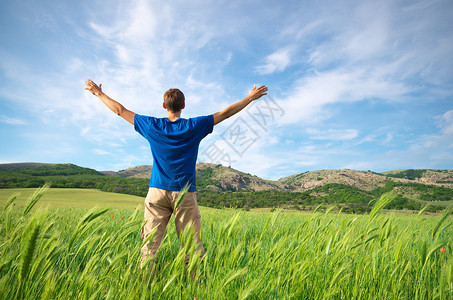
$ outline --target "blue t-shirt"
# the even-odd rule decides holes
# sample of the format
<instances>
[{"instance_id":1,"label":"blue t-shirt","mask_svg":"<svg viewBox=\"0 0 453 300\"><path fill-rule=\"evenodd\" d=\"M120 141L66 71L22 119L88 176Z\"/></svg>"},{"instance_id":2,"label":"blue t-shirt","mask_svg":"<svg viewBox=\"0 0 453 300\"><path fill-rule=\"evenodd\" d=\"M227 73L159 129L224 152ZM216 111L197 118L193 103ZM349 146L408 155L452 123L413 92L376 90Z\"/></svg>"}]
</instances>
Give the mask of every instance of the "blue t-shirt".
<instances>
[{"instance_id":1,"label":"blue t-shirt","mask_svg":"<svg viewBox=\"0 0 453 300\"><path fill-rule=\"evenodd\" d=\"M203 116L189 119L179 118L173 122L166 118L158 118L136 114L134 121L134 127L137 132L147 139L150 144L153 160L153 167L149 186L172 191L180 191L186 184L190 184L189 192L196 192L196 173L195 168L199 145L202 139L213 131L214 121L213 115Z\"/></svg>"}]
</instances>

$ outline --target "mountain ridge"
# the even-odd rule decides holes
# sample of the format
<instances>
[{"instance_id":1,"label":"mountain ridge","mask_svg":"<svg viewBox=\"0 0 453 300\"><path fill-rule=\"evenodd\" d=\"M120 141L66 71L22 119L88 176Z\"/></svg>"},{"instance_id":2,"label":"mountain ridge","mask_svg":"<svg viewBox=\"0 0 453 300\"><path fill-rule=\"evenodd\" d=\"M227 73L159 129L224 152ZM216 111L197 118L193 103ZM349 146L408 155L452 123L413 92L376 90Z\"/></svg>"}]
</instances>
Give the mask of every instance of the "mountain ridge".
<instances>
[{"instance_id":1,"label":"mountain ridge","mask_svg":"<svg viewBox=\"0 0 453 300\"><path fill-rule=\"evenodd\" d=\"M197 178L197 184L202 190L221 191L264 191L268 190L302 192L328 184L341 184L351 186L365 191L369 191L381 188L389 181L400 183L415 183L453 188L453 170L447 169L406 169L394 170L378 173L369 170L365 171L346 169L331 169L308 171L291 175L275 180L268 180L224 165L200 162L196 164ZM0 164L0 170L31 169L49 166L57 166L78 167L85 170L93 170L106 176L128 178L138 178L149 179L152 171L152 165L140 165L117 171L100 171L71 164L60 164L46 163L27 162L23 163L16 163Z\"/></svg>"},{"instance_id":2,"label":"mountain ridge","mask_svg":"<svg viewBox=\"0 0 453 300\"><path fill-rule=\"evenodd\" d=\"M201 162L196 164L197 175L197 179L210 177L211 181L217 181L217 185L213 182L209 186L213 190L250 191L273 190L296 191L300 192L315 188L315 187L334 183L343 184L356 187L366 191L370 191L383 186L389 180L402 183L413 183L428 184L449 187L453 187L453 170L447 169L405 169L388 171L380 173L369 171L365 171L346 169L330 169L310 171L295 174L281 178L277 180L269 180L229 167L218 164L205 163ZM112 171L99 171L107 175L114 173L116 176L149 179L152 170L152 166L146 165L144 166L137 166L116 172ZM410 178L400 175L405 173L410 174L415 173L425 174L415 178Z\"/></svg>"}]
</instances>

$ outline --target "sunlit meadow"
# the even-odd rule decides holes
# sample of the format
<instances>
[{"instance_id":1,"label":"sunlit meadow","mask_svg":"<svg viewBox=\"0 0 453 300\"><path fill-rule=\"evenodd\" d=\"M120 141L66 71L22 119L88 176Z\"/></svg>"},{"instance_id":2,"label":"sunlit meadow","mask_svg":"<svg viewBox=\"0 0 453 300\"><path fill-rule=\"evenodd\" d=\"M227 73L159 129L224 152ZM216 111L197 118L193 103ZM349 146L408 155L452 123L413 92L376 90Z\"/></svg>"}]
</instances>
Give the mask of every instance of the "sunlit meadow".
<instances>
[{"instance_id":1,"label":"sunlit meadow","mask_svg":"<svg viewBox=\"0 0 453 300\"><path fill-rule=\"evenodd\" d=\"M192 258L187 266L184 262L184 255L194 253L196 247L189 233L182 236L185 246L181 249L174 225L170 223L156 263L152 283L148 272L139 269L140 248L142 244L139 234L143 221L143 209L140 202L128 207L100 208L43 207L35 205L46 191L46 187L31 194L26 203L19 206L15 195L2 200L0 210L0 299L257 299L453 299L453 260L452 251L453 223L447 212L434 216L427 216L422 212L410 215L385 213L380 210L393 198L391 194L385 195L374 204L374 208L369 215L347 215L327 210L308 213L286 211L266 212L247 212L230 209L221 210L201 208L203 228L202 235L206 254L203 259Z\"/></svg>"}]
</instances>

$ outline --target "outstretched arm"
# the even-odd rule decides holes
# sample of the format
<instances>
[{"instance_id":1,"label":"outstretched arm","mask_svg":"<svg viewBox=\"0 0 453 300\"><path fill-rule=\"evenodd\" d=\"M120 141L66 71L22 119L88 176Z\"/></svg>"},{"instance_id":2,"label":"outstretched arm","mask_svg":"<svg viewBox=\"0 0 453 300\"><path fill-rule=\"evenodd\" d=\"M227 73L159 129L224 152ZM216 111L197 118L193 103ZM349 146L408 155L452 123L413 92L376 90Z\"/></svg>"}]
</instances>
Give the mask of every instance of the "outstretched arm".
<instances>
[{"instance_id":1,"label":"outstretched arm","mask_svg":"<svg viewBox=\"0 0 453 300\"><path fill-rule=\"evenodd\" d=\"M99 86L89 79L85 82L86 88L84 89L90 91L94 95L98 97L106 106L116 114L120 116L133 125L134 125L134 119L136 114L133 112L126 109L125 107L102 92L101 83Z\"/></svg>"},{"instance_id":2,"label":"outstretched arm","mask_svg":"<svg viewBox=\"0 0 453 300\"><path fill-rule=\"evenodd\" d=\"M219 112L213 114L214 120L214 125L218 124L219 123L240 111L253 101L258 99L267 94L268 89L266 86L262 86L258 88L257 89L255 85L252 91L246 98L231 105Z\"/></svg>"}]
</instances>

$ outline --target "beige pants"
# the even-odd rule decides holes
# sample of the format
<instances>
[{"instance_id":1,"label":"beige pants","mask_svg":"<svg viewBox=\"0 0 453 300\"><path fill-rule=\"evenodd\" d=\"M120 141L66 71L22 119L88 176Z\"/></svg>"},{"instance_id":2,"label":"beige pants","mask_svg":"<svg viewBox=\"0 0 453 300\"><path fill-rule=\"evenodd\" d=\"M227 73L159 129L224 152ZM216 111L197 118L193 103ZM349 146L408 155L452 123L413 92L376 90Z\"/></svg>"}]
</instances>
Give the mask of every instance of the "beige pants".
<instances>
[{"instance_id":1,"label":"beige pants","mask_svg":"<svg viewBox=\"0 0 453 300\"><path fill-rule=\"evenodd\" d=\"M157 251L166 233L166 228L173 212L175 215L175 226L179 238L182 231L188 224L192 223L194 229L196 241L200 246L198 250L201 256L205 253L202 245L202 241L200 236L201 224L201 217L197 203L196 192L187 192L177 209L175 211L175 205L180 191L169 191L156 188L150 186L145 202L145 211L144 215L146 222L141 231L141 237L143 241L156 226L158 228L152 241L145 244L141 250L142 254L140 267L143 268L147 259L152 258L150 265L150 271L152 269ZM186 257L186 264L189 260L189 257Z\"/></svg>"}]
</instances>

